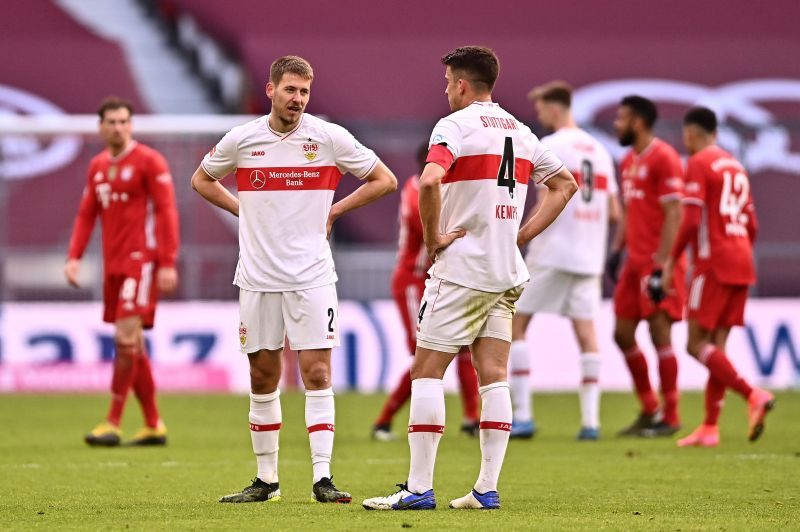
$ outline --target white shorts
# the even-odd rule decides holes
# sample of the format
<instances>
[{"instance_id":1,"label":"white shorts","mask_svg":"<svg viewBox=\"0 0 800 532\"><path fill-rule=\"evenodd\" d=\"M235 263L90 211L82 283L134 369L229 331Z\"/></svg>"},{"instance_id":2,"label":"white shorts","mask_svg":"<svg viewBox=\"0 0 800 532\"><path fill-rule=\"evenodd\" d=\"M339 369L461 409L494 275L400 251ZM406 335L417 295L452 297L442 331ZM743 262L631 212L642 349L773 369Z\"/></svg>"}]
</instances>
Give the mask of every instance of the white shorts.
<instances>
[{"instance_id":1,"label":"white shorts","mask_svg":"<svg viewBox=\"0 0 800 532\"><path fill-rule=\"evenodd\" d=\"M290 349L298 350L334 348L339 345L338 330L338 302L335 284L329 284L314 288L288 292L259 292L240 289L240 316L239 335L241 350L245 353L253 353L262 349L275 350L284 348L284 339L288 336Z\"/></svg>"},{"instance_id":2,"label":"white shorts","mask_svg":"<svg viewBox=\"0 0 800 532\"><path fill-rule=\"evenodd\" d=\"M524 284L500 293L484 292L461 286L436 277L431 277L427 281L417 320L417 346L447 353L458 353L463 346L470 346L478 337L490 337L511 342L511 325L516 301L519 297Z\"/></svg>"},{"instance_id":3,"label":"white shorts","mask_svg":"<svg viewBox=\"0 0 800 532\"><path fill-rule=\"evenodd\" d=\"M541 312L552 313L576 319L593 319L599 307L601 296L601 283L600 276L573 273L546 266L535 266L531 268L531 280L523 292L517 304L518 313L531 315Z\"/></svg>"}]
</instances>

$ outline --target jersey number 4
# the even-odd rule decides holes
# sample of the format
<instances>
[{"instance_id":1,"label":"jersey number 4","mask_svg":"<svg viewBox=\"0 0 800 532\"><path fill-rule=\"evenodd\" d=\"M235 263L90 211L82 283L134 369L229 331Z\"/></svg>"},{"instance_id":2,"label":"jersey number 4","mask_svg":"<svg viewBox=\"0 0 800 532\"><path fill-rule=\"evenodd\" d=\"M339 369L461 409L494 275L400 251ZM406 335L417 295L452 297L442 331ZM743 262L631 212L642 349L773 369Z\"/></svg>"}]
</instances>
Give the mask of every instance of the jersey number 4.
<instances>
[{"instance_id":1,"label":"jersey number 4","mask_svg":"<svg viewBox=\"0 0 800 532\"><path fill-rule=\"evenodd\" d=\"M515 182L515 161L512 138L506 136L502 158L498 172L497 181L497 187L508 187L509 197L514 198Z\"/></svg>"}]
</instances>

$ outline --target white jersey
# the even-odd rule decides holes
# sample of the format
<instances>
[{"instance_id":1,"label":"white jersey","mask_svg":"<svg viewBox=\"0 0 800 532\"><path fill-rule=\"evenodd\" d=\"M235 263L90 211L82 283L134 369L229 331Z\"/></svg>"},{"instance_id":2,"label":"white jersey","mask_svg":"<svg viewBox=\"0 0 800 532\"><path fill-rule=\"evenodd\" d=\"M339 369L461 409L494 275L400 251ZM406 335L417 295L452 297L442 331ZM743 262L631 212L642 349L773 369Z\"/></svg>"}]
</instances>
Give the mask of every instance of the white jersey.
<instances>
[{"instance_id":1,"label":"white jersey","mask_svg":"<svg viewBox=\"0 0 800 532\"><path fill-rule=\"evenodd\" d=\"M502 292L526 282L530 277L516 242L523 212L529 179L542 183L563 168L561 161L542 145L532 131L494 102L474 102L467 107L440 120L433 130L430 145L445 145L455 159L442 180L442 201L440 227L442 234L463 228L467 234L440 253L430 271L432 275L459 285L485 292Z\"/></svg>"},{"instance_id":2,"label":"white jersey","mask_svg":"<svg viewBox=\"0 0 800 532\"><path fill-rule=\"evenodd\" d=\"M267 115L231 129L203 159L202 167L213 179L220 179L235 170L240 205L239 218L239 259L234 280L235 285L250 291L277 292L304 290L336 282L337 278L326 232L327 221L335 190L343 174L349 172L361 180L379 163L375 152L360 145L346 129L305 113L296 129L286 134L277 133L269 127Z\"/></svg>"},{"instance_id":3,"label":"white jersey","mask_svg":"<svg viewBox=\"0 0 800 532\"><path fill-rule=\"evenodd\" d=\"M597 275L602 274L607 244L609 194L616 195L618 190L613 161L607 150L593 137L580 128L563 128L550 135L542 138L541 142L560 158L576 179L580 187L559 216L551 225L531 242L526 257L526 262L531 266L546 266L577 274Z\"/></svg>"}]
</instances>

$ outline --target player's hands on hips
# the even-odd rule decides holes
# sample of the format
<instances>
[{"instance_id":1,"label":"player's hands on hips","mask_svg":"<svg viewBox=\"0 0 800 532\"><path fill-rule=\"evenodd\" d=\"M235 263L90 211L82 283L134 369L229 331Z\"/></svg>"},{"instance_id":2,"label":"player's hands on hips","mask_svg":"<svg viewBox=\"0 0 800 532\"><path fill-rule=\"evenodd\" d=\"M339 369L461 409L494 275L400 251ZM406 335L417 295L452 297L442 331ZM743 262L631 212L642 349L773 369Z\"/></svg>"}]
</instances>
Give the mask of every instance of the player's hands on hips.
<instances>
[{"instance_id":1,"label":"player's hands on hips","mask_svg":"<svg viewBox=\"0 0 800 532\"><path fill-rule=\"evenodd\" d=\"M64 268L64 273L68 284L74 287L79 288L78 276L80 267L80 260L78 259L71 258L66 261Z\"/></svg>"},{"instance_id":2,"label":"player's hands on hips","mask_svg":"<svg viewBox=\"0 0 800 532\"><path fill-rule=\"evenodd\" d=\"M438 252L443 250L450 246L455 240L464 237L466 233L464 229L460 229L446 234L436 233L433 239L430 240L426 238L425 243L428 256L432 261L434 261Z\"/></svg>"},{"instance_id":3,"label":"player's hands on hips","mask_svg":"<svg viewBox=\"0 0 800 532\"><path fill-rule=\"evenodd\" d=\"M177 287L178 281L178 276L176 268L172 267L160 267L157 272L157 285L160 292L167 294L174 292Z\"/></svg>"}]
</instances>

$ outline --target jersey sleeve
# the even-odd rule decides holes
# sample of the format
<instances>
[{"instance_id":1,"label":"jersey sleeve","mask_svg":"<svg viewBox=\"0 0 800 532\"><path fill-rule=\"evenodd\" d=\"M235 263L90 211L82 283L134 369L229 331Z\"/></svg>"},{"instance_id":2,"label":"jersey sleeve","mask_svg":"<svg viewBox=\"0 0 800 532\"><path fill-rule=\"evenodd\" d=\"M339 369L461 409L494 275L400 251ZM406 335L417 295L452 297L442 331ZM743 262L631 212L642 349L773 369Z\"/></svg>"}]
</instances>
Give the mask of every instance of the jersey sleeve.
<instances>
[{"instance_id":1,"label":"jersey sleeve","mask_svg":"<svg viewBox=\"0 0 800 532\"><path fill-rule=\"evenodd\" d=\"M98 204L97 199L92 189L93 165L90 165L87 180L83 192L77 215L75 219L69 245L67 256L70 259L80 259L83 255L94 227L98 212Z\"/></svg>"},{"instance_id":2,"label":"jersey sleeve","mask_svg":"<svg viewBox=\"0 0 800 532\"><path fill-rule=\"evenodd\" d=\"M178 215L172 177L165 159L160 153L153 152L145 176L149 195L153 203L156 226L156 237L158 261L160 267L174 267L176 263L179 243L179 234Z\"/></svg>"},{"instance_id":3,"label":"jersey sleeve","mask_svg":"<svg viewBox=\"0 0 800 532\"><path fill-rule=\"evenodd\" d=\"M660 202L665 202L682 198L684 186L683 170L680 158L677 152L672 151L665 154L659 161L656 174L656 192Z\"/></svg>"},{"instance_id":4,"label":"jersey sleeve","mask_svg":"<svg viewBox=\"0 0 800 532\"><path fill-rule=\"evenodd\" d=\"M532 178L537 185L543 183L548 179L560 171L564 166L561 160L547 147L541 142L537 142L534 151L532 159L533 167Z\"/></svg>"},{"instance_id":5,"label":"jersey sleeve","mask_svg":"<svg viewBox=\"0 0 800 532\"><path fill-rule=\"evenodd\" d=\"M683 202L687 204L692 204L701 206L705 204L706 184L705 176L702 163L695 157L691 157L688 162L686 175L686 179Z\"/></svg>"},{"instance_id":6,"label":"jersey sleeve","mask_svg":"<svg viewBox=\"0 0 800 532\"><path fill-rule=\"evenodd\" d=\"M359 179L365 178L375 167L378 163L379 159L374 151L364 146L356 140L354 136L346 129L335 124L330 124L329 131L333 145L335 164L342 173L350 173Z\"/></svg>"},{"instance_id":7,"label":"jersey sleeve","mask_svg":"<svg viewBox=\"0 0 800 532\"><path fill-rule=\"evenodd\" d=\"M238 129L236 127L230 131L206 154L201 163L203 170L212 178L218 180L235 171L237 167L238 141Z\"/></svg>"},{"instance_id":8,"label":"jersey sleeve","mask_svg":"<svg viewBox=\"0 0 800 532\"><path fill-rule=\"evenodd\" d=\"M443 167L445 171L449 170L449 166L459 157L462 150L463 140L461 129L456 121L450 117L446 117L439 120L432 132L429 142L429 156L426 162L432 162L438 164ZM451 157L446 157L436 156L437 146L441 146L447 149Z\"/></svg>"}]
</instances>

